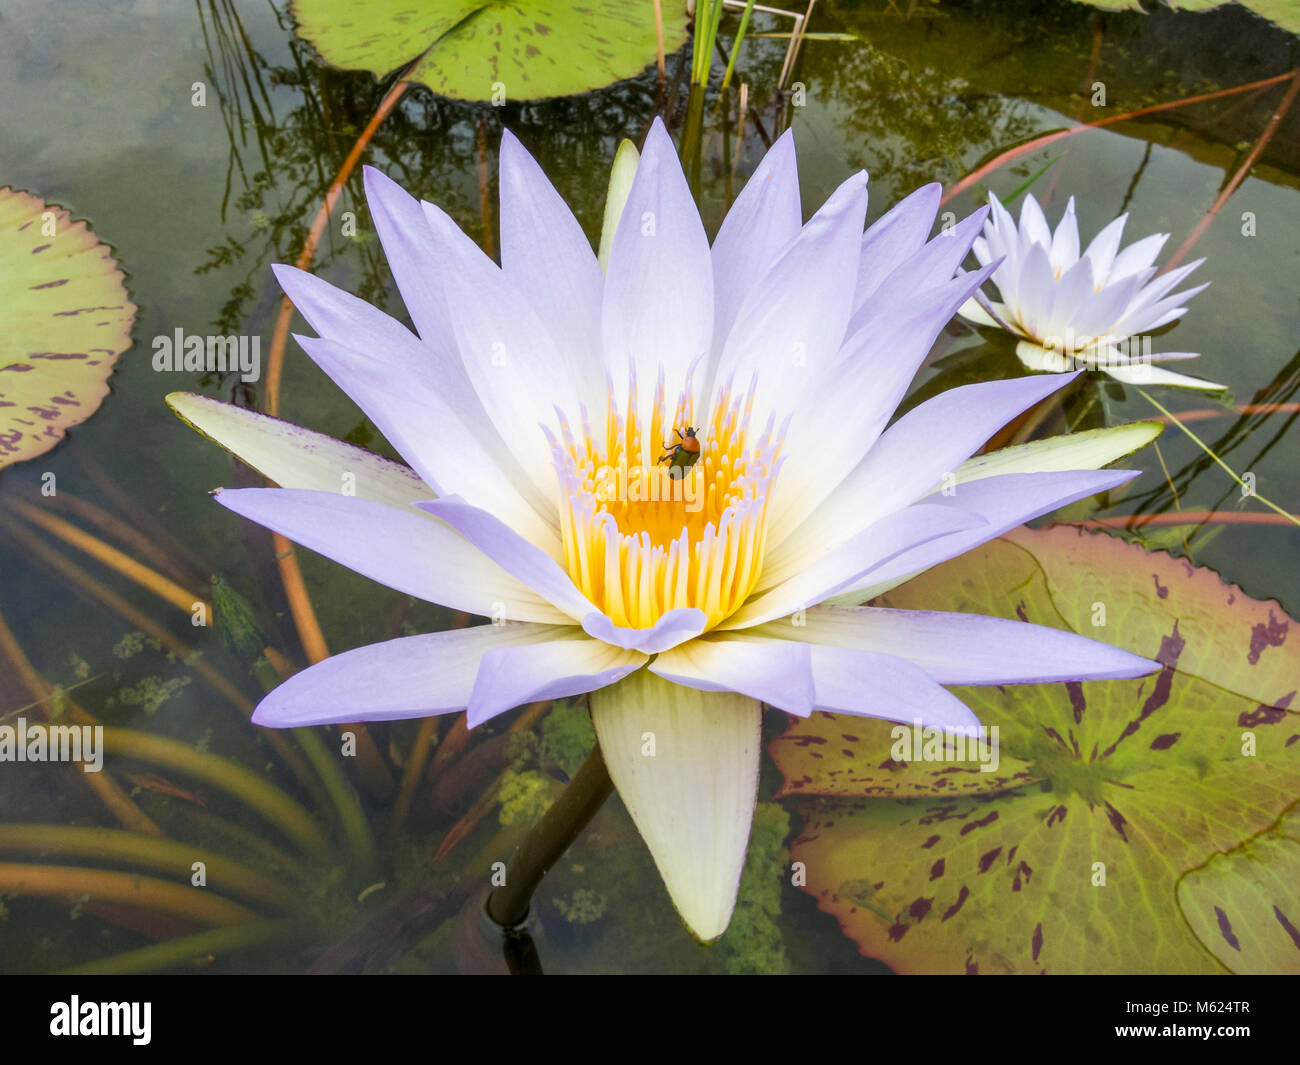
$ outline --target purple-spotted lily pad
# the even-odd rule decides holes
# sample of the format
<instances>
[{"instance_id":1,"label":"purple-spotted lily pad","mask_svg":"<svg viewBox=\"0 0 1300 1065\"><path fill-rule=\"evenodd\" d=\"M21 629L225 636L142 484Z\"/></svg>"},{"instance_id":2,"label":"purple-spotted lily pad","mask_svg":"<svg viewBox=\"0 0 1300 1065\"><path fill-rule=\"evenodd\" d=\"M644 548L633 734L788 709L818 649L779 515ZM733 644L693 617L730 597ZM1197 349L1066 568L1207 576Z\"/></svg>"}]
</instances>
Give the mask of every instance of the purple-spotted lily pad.
<instances>
[{"instance_id":1,"label":"purple-spotted lily pad","mask_svg":"<svg viewBox=\"0 0 1300 1065\"><path fill-rule=\"evenodd\" d=\"M0 331L0 468L44 454L59 442L66 430L93 415L108 392L107 380L119 355L129 346L135 312L110 249L93 236L84 221L72 221L67 211L22 191L0 186L0 301L4 307L4 327Z\"/></svg>"},{"instance_id":2,"label":"purple-spotted lily pad","mask_svg":"<svg viewBox=\"0 0 1300 1065\"><path fill-rule=\"evenodd\" d=\"M577 94L632 77L654 62L657 53L654 5L647 0L604 0L576 3L559 0L293 0L292 9L300 33L329 64L346 69L366 69L381 77L419 58L409 77L442 95L467 100L526 100ZM663 0L665 51L671 54L685 42L685 22L681 0Z\"/></svg>"},{"instance_id":3,"label":"purple-spotted lily pad","mask_svg":"<svg viewBox=\"0 0 1300 1065\"><path fill-rule=\"evenodd\" d=\"M1048 531L1018 530L889 592L877 605L986 613L1072 630L1160 661L1164 671L1139 680L954 689L987 726L999 726L997 770L980 771L989 749L968 750L964 761L925 760L926 744L904 746L892 723L820 714L793 723L770 747L805 824L790 853L805 866L806 889L867 955L907 972L1300 972L1300 842L1294 815L1282 822L1300 792L1300 719L1293 704L1300 681L1300 641L1278 603L1254 600L1207 569L1103 535L1058 526Z\"/></svg>"}]
</instances>

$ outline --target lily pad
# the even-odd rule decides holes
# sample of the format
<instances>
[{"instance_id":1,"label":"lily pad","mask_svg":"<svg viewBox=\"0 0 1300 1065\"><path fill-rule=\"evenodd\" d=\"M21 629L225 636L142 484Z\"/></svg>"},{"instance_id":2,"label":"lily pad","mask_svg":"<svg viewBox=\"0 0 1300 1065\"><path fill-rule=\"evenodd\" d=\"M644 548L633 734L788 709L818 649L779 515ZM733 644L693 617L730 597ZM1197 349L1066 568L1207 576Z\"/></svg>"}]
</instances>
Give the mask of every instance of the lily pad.
<instances>
[{"instance_id":1,"label":"lily pad","mask_svg":"<svg viewBox=\"0 0 1300 1065\"><path fill-rule=\"evenodd\" d=\"M364 69L383 76L419 58L409 77L442 95L465 100L527 100L576 94L632 77L647 68L656 58L655 6L646 0L608 0L573 3L553 0L293 0L292 9L300 33L329 64L346 69ZM662 4L665 51L671 54L685 42L686 30L682 4L668 0Z\"/></svg>"},{"instance_id":2,"label":"lily pad","mask_svg":"<svg viewBox=\"0 0 1300 1065\"><path fill-rule=\"evenodd\" d=\"M1167 6L1175 9L1195 12L1209 10L1231 4L1240 4L1257 15L1292 33L1300 33L1300 4L1293 0L1166 0ZM1144 11L1139 0L1079 0L1094 7L1118 11L1127 10Z\"/></svg>"},{"instance_id":3,"label":"lily pad","mask_svg":"<svg viewBox=\"0 0 1300 1065\"><path fill-rule=\"evenodd\" d=\"M1186 874L1178 888L1178 901L1189 924L1206 948L1227 968L1235 972L1294 974L1300 966L1300 909L1297 905L1297 886L1300 882L1300 806L1293 806L1276 827L1228 853L1214 855L1205 865Z\"/></svg>"},{"instance_id":4,"label":"lily pad","mask_svg":"<svg viewBox=\"0 0 1300 1065\"><path fill-rule=\"evenodd\" d=\"M866 954L907 972L1149 972L1300 971L1300 951L1271 910L1275 905L1294 929L1300 905L1295 832L1277 826L1300 792L1300 721L1292 704L1300 684L1300 641L1288 638L1293 622L1276 603L1253 600L1209 570L1107 536L1059 526L1047 531L1018 530L883 595L877 605L979 612L1072 630L1156 659L1165 669L1138 680L954 689L987 726L999 726L997 771L980 772L981 749L966 761L925 761L896 743L891 723L819 714L794 722L770 747L804 823L790 854L805 866L806 889ZM1214 906L1228 914L1242 951L1225 950Z\"/></svg>"},{"instance_id":5,"label":"lily pad","mask_svg":"<svg viewBox=\"0 0 1300 1065\"><path fill-rule=\"evenodd\" d=\"M83 221L72 221L67 211L25 192L0 186L0 300L4 305L5 328L0 331L0 468L44 454L59 442L66 430L93 415L108 392L107 380L119 355L130 346L135 311L109 247L96 239Z\"/></svg>"}]
</instances>

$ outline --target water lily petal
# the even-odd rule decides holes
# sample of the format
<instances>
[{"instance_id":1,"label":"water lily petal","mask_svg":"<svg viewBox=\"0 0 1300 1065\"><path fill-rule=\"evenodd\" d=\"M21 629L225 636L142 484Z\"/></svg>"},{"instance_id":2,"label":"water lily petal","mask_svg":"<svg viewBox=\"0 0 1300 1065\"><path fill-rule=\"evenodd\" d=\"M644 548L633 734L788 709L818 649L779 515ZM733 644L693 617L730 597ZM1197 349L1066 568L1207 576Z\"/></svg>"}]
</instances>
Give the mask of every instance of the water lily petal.
<instances>
[{"instance_id":1,"label":"water lily petal","mask_svg":"<svg viewBox=\"0 0 1300 1065\"><path fill-rule=\"evenodd\" d=\"M799 186L792 130L787 130L767 152L724 218L711 249L715 295L714 352L719 355L745 297L775 262L778 255L800 232L802 220Z\"/></svg>"},{"instance_id":2,"label":"water lily petal","mask_svg":"<svg viewBox=\"0 0 1300 1065\"><path fill-rule=\"evenodd\" d=\"M582 620L583 629L593 638L624 648L650 654L657 654L699 635L707 625L707 617L703 611L695 608L677 608L665 612L651 628L634 628L615 625L607 615L597 612L586 615Z\"/></svg>"},{"instance_id":3,"label":"water lily petal","mask_svg":"<svg viewBox=\"0 0 1300 1065\"><path fill-rule=\"evenodd\" d=\"M773 410L790 411L813 382L829 372L835 364L851 313L856 268L867 201L865 173L859 173L846 180L807 223L772 267L749 289L726 340L716 375L720 384L752 372L758 378L753 417L761 424Z\"/></svg>"},{"instance_id":4,"label":"water lily petal","mask_svg":"<svg viewBox=\"0 0 1300 1065\"><path fill-rule=\"evenodd\" d=\"M759 762L761 711L757 701L732 693L708 693L670 683L643 669L615 685L593 693L590 698L592 720L607 767L622 800L649 849L674 904L686 925L700 940L712 941L725 931L735 905L756 800Z\"/></svg>"},{"instance_id":5,"label":"water lily petal","mask_svg":"<svg viewBox=\"0 0 1300 1065\"><path fill-rule=\"evenodd\" d=\"M663 367L667 394L678 394L692 365L710 351L713 333L713 278L708 241L675 150L661 119L656 118L649 132L621 220L613 241L604 291L602 325L605 364L619 401L628 395L633 369L638 367L642 379L639 398L641 424L649 426L655 367Z\"/></svg>"},{"instance_id":6,"label":"water lily petal","mask_svg":"<svg viewBox=\"0 0 1300 1065\"><path fill-rule=\"evenodd\" d=\"M632 141L624 139L617 149L608 184L599 245L598 259L602 272L607 271L613 240L623 213L634 179L639 160L639 153Z\"/></svg>"},{"instance_id":7,"label":"water lily petal","mask_svg":"<svg viewBox=\"0 0 1300 1065\"><path fill-rule=\"evenodd\" d=\"M445 261L418 201L389 177L374 167L364 166L363 181L368 207L387 260L402 299L421 338L436 352L450 357L455 351L455 341L450 327L443 284L446 268ZM466 236L462 238L477 254L483 254ZM312 323L322 337L327 335Z\"/></svg>"},{"instance_id":8,"label":"water lily petal","mask_svg":"<svg viewBox=\"0 0 1300 1065\"><path fill-rule=\"evenodd\" d=\"M986 520L978 514L930 504L919 504L885 516L864 530L816 558L810 557L804 568L776 586L755 596L719 627L725 629L747 628L810 607L838 594L878 569L891 569L890 561L897 556L912 556L930 542L951 539L952 534L982 526Z\"/></svg>"},{"instance_id":9,"label":"water lily petal","mask_svg":"<svg viewBox=\"0 0 1300 1065\"><path fill-rule=\"evenodd\" d=\"M290 677L260 702L251 720L257 725L280 728L348 722L397 720L460 711L468 706L483 655L491 650L524 645L546 647L572 636L573 628L544 625L510 623L479 626L400 638L339 653Z\"/></svg>"},{"instance_id":10,"label":"water lily petal","mask_svg":"<svg viewBox=\"0 0 1300 1065\"><path fill-rule=\"evenodd\" d=\"M1023 197L1018 229L1025 240L1041 246L1045 249L1051 246L1052 234L1041 207L1032 193L1026 193Z\"/></svg>"},{"instance_id":11,"label":"water lily petal","mask_svg":"<svg viewBox=\"0 0 1300 1065\"><path fill-rule=\"evenodd\" d=\"M919 405L890 427L829 497L807 513L803 523L767 553L760 590L789 578L811 558L847 540L888 513L898 511L930 492L945 475L950 475L1003 426L1077 377L1077 373L982 382L950 389ZM901 469L909 470L907 478L898 476Z\"/></svg>"},{"instance_id":12,"label":"water lily petal","mask_svg":"<svg viewBox=\"0 0 1300 1065\"><path fill-rule=\"evenodd\" d=\"M935 182L921 187L887 211L867 229L862 238L854 305L855 313L875 293L883 281L924 245L933 225L942 192L942 184Z\"/></svg>"},{"instance_id":13,"label":"water lily petal","mask_svg":"<svg viewBox=\"0 0 1300 1065\"><path fill-rule=\"evenodd\" d=\"M1149 364L1136 364L1129 366L1107 366L1103 370L1112 377L1119 381L1139 386L1162 385L1217 391L1227 389L1226 385L1174 372Z\"/></svg>"},{"instance_id":14,"label":"water lily petal","mask_svg":"<svg viewBox=\"0 0 1300 1065\"><path fill-rule=\"evenodd\" d=\"M849 588L823 600L835 604L859 604L938 564L961 554L1020 525L1067 504L1122 485L1140 474L1139 470L1072 470L1063 472L1012 474L986 477L962 483L952 497L930 496L921 505L942 505L962 510L987 522L928 541L896 555Z\"/></svg>"},{"instance_id":15,"label":"water lily petal","mask_svg":"<svg viewBox=\"0 0 1300 1065\"><path fill-rule=\"evenodd\" d=\"M1056 374L1062 374L1071 370L1076 366L1074 360L1055 350L1046 348L1032 341L1023 340L1018 342L1015 350L1016 354L1027 368L1035 371Z\"/></svg>"},{"instance_id":16,"label":"water lily petal","mask_svg":"<svg viewBox=\"0 0 1300 1065\"><path fill-rule=\"evenodd\" d=\"M579 621L597 609L579 590L563 568L547 553L524 538L491 513L471 505L458 497L452 496L436 500L419 502L416 506L444 521L487 557L574 621Z\"/></svg>"},{"instance_id":17,"label":"water lily petal","mask_svg":"<svg viewBox=\"0 0 1300 1065\"><path fill-rule=\"evenodd\" d=\"M1128 214L1124 213L1105 226L1093 239L1083 253L1083 256L1090 260L1097 285L1107 284L1115 257L1118 251Z\"/></svg>"},{"instance_id":18,"label":"water lily petal","mask_svg":"<svg viewBox=\"0 0 1300 1065\"><path fill-rule=\"evenodd\" d=\"M1139 273L1152 266L1168 238L1170 234L1152 234L1133 243L1116 255L1106 279L1107 285L1115 284L1122 279Z\"/></svg>"},{"instance_id":19,"label":"water lily petal","mask_svg":"<svg viewBox=\"0 0 1300 1065\"><path fill-rule=\"evenodd\" d=\"M1161 422L1145 421L1036 440L970 458L955 471L955 481L958 485L992 476L1007 474L1042 473L1101 468L1145 446L1160 435L1164 427Z\"/></svg>"},{"instance_id":20,"label":"water lily petal","mask_svg":"<svg viewBox=\"0 0 1300 1065\"><path fill-rule=\"evenodd\" d=\"M425 600L478 615L546 623L571 624L570 617L509 574L450 528L400 507L327 492L290 489L254 488L216 491L215 499L227 508L384 585Z\"/></svg>"},{"instance_id":21,"label":"water lily petal","mask_svg":"<svg viewBox=\"0 0 1300 1065\"><path fill-rule=\"evenodd\" d=\"M605 391L600 329L604 277L590 243L574 215L538 165L514 135L504 131L500 151L500 233L502 269L524 295L553 338L564 344L575 358L583 400L592 411L603 409L596 404Z\"/></svg>"},{"instance_id":22,"label":"water lily petal","mask_svg":"<svg viewBox=\"0 0 1300 1065\"><path fill-rule=\"evenodd\" d=\"M978 718L962 701L939 685L920 668L900 658L885 654L838 646L811 645L817 709L828 712L866 716L950 730L978 727Z\"/></svg>"},{"instance_id":23,"label":"water lily petal","mask_svg":"<svg viewBox=\"0 0 1300 1065\"><path fill-rule=\"evenodd\" d=\"M1055 231L1051 241L1050 260L1053 270L1059 276L1072 267L1079 258L1079 250L1080 244L1074 196L1070 196L1064 214Z\"/></svg>"},{"instance_id":24,"label":"water lily petal","mask_svg":"<svg viewBox=\"0 0 1300 1065\"><path fill-rule=\"evenodd\" d=\"M861 330L877 328L882 321L898 314L898 308L920 292L943 284L952 278L959 265L966 257L988 213L988 207L979 209L956 225L942 231L912 255L883 281L873 295L856 310L848 328L849 335Z\"/></svg>"},{"instance_id":25,"label":"water lily petal","mask_svg":"<svg viewBox=\"0 0 1300 1065\"><path fill-rule=\"evenodd\" d=\"M753 640L730 634L723 634L717 637L693 640L657 656L650 668L651 672L672 682L710 692L731 691L746 695L798 716L809 716L814 706L814 692L811 651L807 644Z\"/></svg>"},{"instance_id":26,"label":"water lily petal","mask_svg":"<svg viewBox=\"0 0 1300 1065\"><path fill-rule=\"evenodd\" d=\"M407 506L434 493L412 469L370 452L255 411L196 394L172 393L165 398L172 410L190 426L239 457L245 463L282 487L341 493L349 487L357 497L397 506Z\"/></svg>"},{"instance_id":27,"label":"water lily petal","mask_svg":"<svg viewBox=\"0 0 1300 1065\"><path fill-rule=\"evenodd\" d=\"M540 643L491 647L483 655L467 708L467 725L472 728L506 711L529 702L565 698L594 691L620 681L647 661L646 655L590 639L558 639Z\"/></svg>"},{"instance_id":28,"label":"water lily petal","mask_svg":"<svg viewBox=\"0 0 1300 1065\"><path fill-rule=\"evenodd\" d=\"M786 618L754 629L753 634L882 653L909 661L924 670L935 682L945 685L977 685L1130 678L1144 675L1160 668L1159 664L1098 641L1066 631L1019 621L964 613L884 609L868 607L824 606L808 610L796 628Z\"/></svg>"},{"instance_id":29,"label":"water lily petal","mask_svg":"<svg viewBox=\"0 0 1300 1065\"><path fill-rule=\"evenodd\" d=\"M554 498L542 497L493 434L487 439L463 418L463 409L453 404L419 375L329 340L298 336L298 344L371 419L383 435L439 494L462 496L497 513L534 542L559 555L560 546Z\"/></svg>"}]
</instances>

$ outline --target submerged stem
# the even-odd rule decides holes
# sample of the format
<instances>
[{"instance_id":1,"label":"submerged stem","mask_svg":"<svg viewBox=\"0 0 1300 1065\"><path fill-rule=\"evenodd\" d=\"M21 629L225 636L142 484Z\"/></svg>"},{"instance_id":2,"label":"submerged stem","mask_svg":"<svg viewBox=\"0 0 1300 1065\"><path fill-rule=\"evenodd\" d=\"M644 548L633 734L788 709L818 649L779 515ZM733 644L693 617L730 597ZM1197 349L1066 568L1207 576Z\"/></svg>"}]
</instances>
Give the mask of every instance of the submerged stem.
<instances>
[{"instance_id":1,"label":"submerged stem","mask_svg":"<svg viewBox=\"0 0 1300 1065\"><path fill-rule=\"evenodd\" d=\"M527 916L532 895L548 871L572 844L608 798L614 788L598 743L564 790L523 841L507 865L504 885L492 892L487 901L487 914L498 924L508 928L521 924Z\"/></svg>"}]
</instances>

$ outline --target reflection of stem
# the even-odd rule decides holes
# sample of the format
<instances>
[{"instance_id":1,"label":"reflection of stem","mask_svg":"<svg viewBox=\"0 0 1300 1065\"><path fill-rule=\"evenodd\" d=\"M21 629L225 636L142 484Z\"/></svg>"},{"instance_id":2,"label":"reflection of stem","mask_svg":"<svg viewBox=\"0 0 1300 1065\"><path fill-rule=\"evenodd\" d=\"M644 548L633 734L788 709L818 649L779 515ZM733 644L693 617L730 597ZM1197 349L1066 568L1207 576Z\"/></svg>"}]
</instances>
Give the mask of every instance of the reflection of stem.
<instances>
[{"instance_id":1,"label":"reflection of stem","mask_svg":"<svg viewBox=\"0 0 1300 1065\"><path fill-rule=\"evenodd\" d=\"M210 892L197 890L189 886L132 873L88 868L9 863L0 863L0 892L58 898L86 895L97 901L116 902L158 911L209 925L230 925L256 921L256 914L240 905Z\"/></svg>"},{"instance_id":2,"label":"reflection of stem","mask_svg":"<svg viewBox=\"0 0 1300 1065\"><path fill-rule=\"evenodd\" d=\"M0 524L30 552L66 580L75 591L97 601L122 618L130 625L157 640L178 659L182 661L247 719L253 712L252 703L237 686L196 653L192 648L80 568L14 522L0 517ZM310 792L318 795L320 787L307 765L284 737L268 730L266 740Z\"/></svg>"},{"instance_id":3,"label":"reflection of stem","mask_svg":"<svg viewBox=\"0 0 1300 1065\"><path fill-rule=\"evenodd\" d=\"M1216 198L1209 210L1200 220L1192 232L1161 269L1160 274L1174 268L1208 228L1224 205L1242 183L1271 139L1300 92L1300 68L1291 74L1291 85L1249 154Z\"/></svg>"},{"instance_id":4,"label":"reflection of stem","mask_svg":"<svg viewBox=\"0 0 1300 1065\"><path fill-rule=\"evenodd\" d=\"M1121 115L1105 117L1092 122L1042 135L1001 153L960 180L942 196L942 205L996 169L1023 155L1032 153L1048 145L1090 129L1102 128L1148 114L1160 112L1256 89L1282 82L1294 77L1293 72L1223 90L1188 97L1127 112Z\"/></svg>"},{"instance_id":5,"label":"reflection of stem","mask_svg":"<svg viewBox=\"0 0 1300 1065\"><path fill-rule=\"evenodd\" d=\"M202 605L206 615L211 616L211 606L198 594L181 586L89 533L65 521L38 508L17 500L10 500L9 507L26 520L94 558L187 614Z\"/></svg>"},{"instance_id":6,"label":"reflection of stem","mask_svg":"<svg viewBox=\"0 0 1300 1065\"><path fill-rule=\"evenodd\" d=\"M67 856L110 862L124 862L149 871L190 879L194 862L204 862L206 883L220 892L226 892L288 912L298 909L302 902L295 893L279 882L233 860L184 843L113 829L74 827L59 825L10 825L0 825L0 853L21 853L60 858Z\"/></svg>"},{"instance_id":7,"label":"reflection of stem","mask_svg":"<svg viewBox=\"0 0 1300 1065\"><path fill-rule=\"evenodd\" d=\"M329 843L309 813L288 794L232 760L205 752L201 752L186 744L160 736L116 727L103 727L103 750L108 755L148 762L203 781L236 797L279 828L305 852L322 857L330 853Z\"/></svg>"},{"instance_id":8,"label":"reflection of stem","mask_svg":"<svg viewBox=\"0 0 1300 1065\"><path fill-rule=\"evenodd\" d=\"M1153 441L1152 444L1172 495L1175 510L1181 512L1181 504L1179 494L1157 441ZM1187 557L1191 559L1191 550L1185 534L1181 539Z\"/></svg>"},{"instance_id":9,"label":"reflection of stem","mask_svg":"<svg viewBox=\"0 0 1300 1065\"><path fill-rule=\"evenodd\" d=\"M126 828L153 837L163 836L161 828L139 808L111 774L102 770L95 773L77 772L113 816ZM49 717L45 704L53 693L53 689L29 662L2 616L0 616L0 653L12 663L16 675L37 701L34 705L44 716ZM68 717L78 724L96 724L96 719L72 703ZM76 770L81 769L75 763L68 768Z\"/></svg>"},{"instance_id":10,"label":"reflection of stem","mask_svg":"<svg viewBox=\"0 0 1300 1065\"><path fill-rule=\"evenodd\" d=\"M1174 415L1142 389L1137 387L1136 391L1145 398L1193 441L1243 489L1247 487L1241 477L1234 471L1212 450ZM1290 514L1282 508L1256 492L1252 488L1247 493L1286 519L1290 523L1300 525L1300 519ZM1296 85L1300 85L1299 79Z\"/></svg>"},{"instance_id":11,"label":"reflection of stem","mask_svg":"<svg viewBox=\"0 0 1300 1065\"><path fill-rule=\"evenodd\" d=\"M374 839L359 798L343 773L336 758L328 749L319 732L312 729L295 729L296 737L308 759L318 774L338 814L351 851L360 864L359 874L370 878L377 869Z\"/></svg>"},{"instance_id":12,"label":"reflection of stem","mask_svg":"<svg viewBox=\"0 0 1300 1065\"><path fill-rule=\"evenodd\" d=\"M495 922L507 928L521 924L527 916L532 894L547 872L575 840L608 798L614 788L598 744L592 751L564 790L525 839L507 864L505 884L492 892L487 903L487 912Z\"/></svg>"},{"instance_id":13,"label":"reflection of stem","mask_svg":"<svg viewBox=\"0 0 1300 1065\"><path fill-rule=\"evenodd\" d=\"M64 970L60 975L118 975L160 971L180 967L197 959L267 946L296 939L310 928L309 923L298 920L277 920L253 922L214 929L188 936L180 937L158 944L125 952Z\"/></svg>"},{"instance_id":14,"label":"reflection of stem","mask_svg":"<svg viewBox=\"0 0 1300 1065\"><path fill-rule=\"evenodd\" d=\"M11 485L6 485L5 492L13 492L34 503L64 511L94 525L103 533L129 548L137 557L148 561L155 568L181 586L201 587L209 576L206 571L191 568L182 560L172 556L147 533L90 502L76 497L61 486L53 497L42 497L32 487L15 480Z\"/></svg>"}]
</instances>

